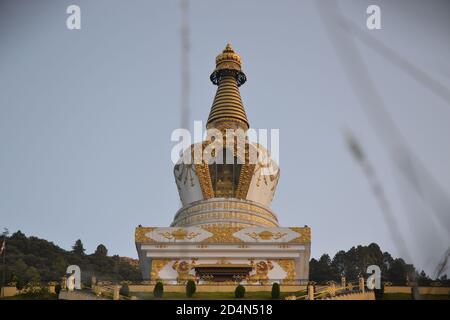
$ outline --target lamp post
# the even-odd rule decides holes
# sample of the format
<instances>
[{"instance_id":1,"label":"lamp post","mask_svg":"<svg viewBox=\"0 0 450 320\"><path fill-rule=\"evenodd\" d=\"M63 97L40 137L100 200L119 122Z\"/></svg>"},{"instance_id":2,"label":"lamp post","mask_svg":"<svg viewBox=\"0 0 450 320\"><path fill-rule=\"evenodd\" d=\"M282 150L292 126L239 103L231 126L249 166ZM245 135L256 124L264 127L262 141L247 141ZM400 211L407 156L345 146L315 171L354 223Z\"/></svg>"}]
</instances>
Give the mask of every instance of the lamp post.
<instances>
[{"instance_id":1,"label":"lamp post","mask_svg":"<svg viewBox=\"0 0 450 320\"><path fill-rule=\"evenodd\" d=\"M6 272L6 238L9 233L8 229L6 228L5 227L3 234L3 240L0 251L3 255L3 265L2 269L3 269L2 279L1 296L4 297L5 293Z\"/></svg>"}]
</instances>

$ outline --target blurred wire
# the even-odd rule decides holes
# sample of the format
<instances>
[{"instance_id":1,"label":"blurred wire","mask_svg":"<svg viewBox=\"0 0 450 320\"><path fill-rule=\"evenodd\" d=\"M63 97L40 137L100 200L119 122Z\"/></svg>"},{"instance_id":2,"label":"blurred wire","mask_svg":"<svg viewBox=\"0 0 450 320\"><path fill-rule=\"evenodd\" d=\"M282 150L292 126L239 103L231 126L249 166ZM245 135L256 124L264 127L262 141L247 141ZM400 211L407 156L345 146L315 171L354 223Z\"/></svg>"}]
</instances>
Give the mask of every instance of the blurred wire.
<instances>
[{"instance_id":1,"label":"blurred wire","mask_svg":"<svg viewBox=\"0 0 450 320\"><path fill-rule=\"evenodd\" d=\"M338 57L343 65L351 85L372 126L384 145L388 148L389 153L395 165L406 179L419 197L430 205L441 226L450 233L450 225L448 217L450 210L450 202L448 197L426 168L408 147L405 140L385 108L385 105L377 89L351 36L357 35L364 39L364 43L368 44L394 63L400 66L402 70L415 77L420 83L424 83L431 90L446 100L450 101L448 90L432 79L413 65L372 37L366 39L366 34L346 20L341 14L335 1L317 1L317 6L324 25Z\"/></svg>"},{"instance_id":2,"label":"blurred wire","mask_svg":"<svg viewBox=\"0 0 450 320\"><path fill-rule=\"evenodd\" d=\"M331 40L342 63L357 97L375 131L385 146L389 147L390 154L396 166L409 183L420 198L430 205L441 226L450 234L450 220L448 216L450 209L450 199L427 169L407 145L406 141L396 126L386 109L383 101L365 65L351 36L355 35L371 48L382 54L383 57L389 60L442 98L450 104L450 91L423 72L372 36L362 31L354 24L349 21L342 15L335 1L318 1L316 3Z\"/></svg>"},{"instance_id":3,"label":"blurred wire","mask_svg":"<svg viewBox=\"0 0 450 320\"><path fill-rule=\"evenodd\" d=\"M389 141L395 145L400 145L400 142L391 141L391 139L398 136L396 127L383 107L382 99L375 87L375 86L354 43L350 38L343 35L342 30L338 26L340 19L339 10L335 1L316 2L320 15L325 26L326 30L340 60L344 67L351 85L361 105L365 107L364 110L373 126L383 142ZM396 227L395 218L390 209L386 209L386 199L382 199L376 191L375 194L383 210L383 215L392 239L398 239L394 243L397 247L399 254L410 260L409 254L405 243L400 232ZM354 139L347 135L347 141L350 145L353 153L363 166L368 177L373 185L374 176L366 170L372 170L365 158L361 149Z\"/></svg>"},{"instance_id":4,"label":"blurred wire","mask_svg":"<svg viewBox=\"0 0 450 320\"><path fill-rule=\"evenodd\" d=\"M189 122L189 103L190 81L190 70L189 66L190 48L190 40L189 35L190 31L189 24L189 0L180 0L181 14L181 81L181 128L188 128Z\"/></svg>"},{"instance_id":5,"label":"blurred wire","mask_svg":"<svg viewBox=\"0 0 450 320\"><path fill-rule=\"evenodd\" d=\"M440 83L418 67L404 58L399 54L395 52L369 33L363 31L352 22L349 20L342 17L339 22L341 27L347 32L352 33L352 35L356 37L363 43L381 55L403 71L412 77L422 85L427 88L436 95L441 98L450 106L450 89Z\"/></svg>"},{"instance_id":6,"label":"blurred wire","mask_svg":"<svg viewBox=\"0 0 450 320\"><path fill-rule=\"evenodd\" d=\"M436 268L434 276L435 279L439 279L441 275L442 275L447 272L446 271L448 267L448 263L450 256L450 247L449 247L443 256L440 262Z\"/></svg>"},{"instance_id":7,"label":"blurred wire","mask_svg":"<svg viewBox=\"0 0 450 320\"><path fill-rule=\"evenodd\" d=\"M388 200L385 194L382 184L379 180L375 170L366 156L361 145L354 135L348 129L344 134L345 139L350 150L355 159L359 162L372 188L374 194L380 206L385 221L391 237L398 250L405 259L411 261L411 256L406 244L401 235L401 233Z\"/></svg>"}]
</instances>

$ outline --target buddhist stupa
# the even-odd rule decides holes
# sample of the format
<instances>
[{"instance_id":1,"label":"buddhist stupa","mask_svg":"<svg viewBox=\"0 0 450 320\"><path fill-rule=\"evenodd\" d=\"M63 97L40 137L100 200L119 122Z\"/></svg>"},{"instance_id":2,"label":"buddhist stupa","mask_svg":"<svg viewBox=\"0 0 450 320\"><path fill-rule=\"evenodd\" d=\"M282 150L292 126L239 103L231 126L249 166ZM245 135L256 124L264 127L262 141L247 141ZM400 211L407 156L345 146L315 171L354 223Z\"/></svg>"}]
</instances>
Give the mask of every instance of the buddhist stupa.
<instances>
[{"instance_id":1,"label":"buddhist stupa","mask_svg":"<svg viewBox=\"0 0 450 320\"><path fill-rule=\"evenodd\" d=\"M215 282L224 282L248 284L266 284L274 282L300 286L308 281L310 250L310 229L306 227L281 227L275 214L270 207L280 176L280 170L266 149L257 143L248 142L247 133L250 126L239 89L247 80L242 68L241 58L228 43L224 49L215 59L215 68L210 77L211 82L218 87L212 104L206 126L208 132L204 142L192 145L184 151L173 170L182 206L175 215L171 227L137 227L135 233L135 240L144 279L176 284L191 279L200 284ZM222 147L211 148L214 144Z\"/></svg>"}]
</instances>

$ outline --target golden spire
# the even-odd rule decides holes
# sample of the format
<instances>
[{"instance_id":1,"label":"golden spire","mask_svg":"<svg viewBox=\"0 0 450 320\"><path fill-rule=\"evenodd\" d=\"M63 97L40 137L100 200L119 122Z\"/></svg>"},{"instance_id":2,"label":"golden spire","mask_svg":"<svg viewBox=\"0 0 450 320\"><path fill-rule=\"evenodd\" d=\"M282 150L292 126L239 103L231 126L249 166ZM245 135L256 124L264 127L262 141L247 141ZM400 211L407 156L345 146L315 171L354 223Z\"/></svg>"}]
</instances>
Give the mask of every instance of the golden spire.
<instances>
[{"instance_id":1,"label":"golden spire","mask_svg":"<svg viewBox=\"0 0 450 320\"><path fill-rule=\"evenodd\" d=\"M240 128L247 130L249 125L238 87L245 83L246 77L241 68L241 59L239 55L235 53L230 44L227 44L226 48L216 58L216 68L210 76L211 81L218 87L207 122L207 128Z\"/></svg>"}]
</instances>

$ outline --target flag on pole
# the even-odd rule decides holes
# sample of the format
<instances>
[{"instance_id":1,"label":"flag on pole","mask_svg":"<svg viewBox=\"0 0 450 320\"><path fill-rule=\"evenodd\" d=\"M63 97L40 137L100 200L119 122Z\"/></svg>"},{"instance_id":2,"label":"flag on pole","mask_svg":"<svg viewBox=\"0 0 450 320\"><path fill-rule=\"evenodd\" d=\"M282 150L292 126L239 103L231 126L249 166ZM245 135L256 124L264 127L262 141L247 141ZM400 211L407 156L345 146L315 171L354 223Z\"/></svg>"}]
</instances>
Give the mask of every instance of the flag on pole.
<instances>
[{"instance_id":1,"label":"flag on pole","mask_svg":"<svg viewBox=\"0 0 450 320\"><path fill-rule=\"evenodd\" d=\"M4 250L5 250L6 244L5 240L4 238L2 245L0 249L0 255L3 254Z\"/></svg>"}]
</instances>

